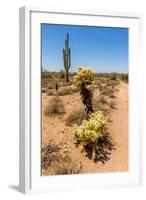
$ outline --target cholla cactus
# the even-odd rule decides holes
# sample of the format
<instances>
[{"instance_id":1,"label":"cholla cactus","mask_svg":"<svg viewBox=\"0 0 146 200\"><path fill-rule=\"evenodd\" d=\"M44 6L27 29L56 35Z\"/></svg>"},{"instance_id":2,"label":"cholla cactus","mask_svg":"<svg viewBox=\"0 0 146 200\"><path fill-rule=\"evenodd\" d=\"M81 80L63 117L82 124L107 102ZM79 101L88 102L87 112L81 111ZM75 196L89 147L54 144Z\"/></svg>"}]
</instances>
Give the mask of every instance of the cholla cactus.
<instances>
[{"instance_id":1,"label":"cholla cactus","mask_svg":"<svg viewBox=\"0 0 146 200\"><path fill-rule=\"evenodd\" d=\"M91 114L88 120L84 120L80 126L76 125L74 125L73 131L74 137L79 143L83 145L83 147L86 147L87 145L91 145L93 149L93 151L94 155L97 147L97 145L96 145L99 139L100 138L105 134L105 130L107 122L107 117L100 111L99 111Z\"/></svg>"},{"instance_id":2,"label":"cholla cactus","mask_svg":"<svg viewBox=\"0 0 146 200\"><path fill-rule=\"evenodd\" d=\"M80 67L79 70L79 71L75 77L74 76L74 80L77 86L80 90L80 93L82 97L82 101L86 108L85 107L85 111L87 112L87 118L88 118L90 114L94 111L93 109L92 96L93 98L92 89L92 85L94 81L94 75L93 71L89 68L84 67Z\"/></svg>"}]
</instances>

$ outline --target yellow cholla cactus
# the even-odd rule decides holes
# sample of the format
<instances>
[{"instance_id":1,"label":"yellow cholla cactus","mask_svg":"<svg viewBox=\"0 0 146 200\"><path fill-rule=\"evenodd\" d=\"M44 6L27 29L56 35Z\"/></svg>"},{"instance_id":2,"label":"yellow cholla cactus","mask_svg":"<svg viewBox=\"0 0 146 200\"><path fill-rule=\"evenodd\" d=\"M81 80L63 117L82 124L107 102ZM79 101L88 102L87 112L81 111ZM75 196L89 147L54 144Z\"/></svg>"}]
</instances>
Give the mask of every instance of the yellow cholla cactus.
<instances>
[{"instance_id":1,"label":"yellow cholla cactus","mask_svg":"<svg viewBox=\"0 0 146 200\"><path fill-rule=\"evenodd\" d=\"M101 138L103 136L104 132L104 128L106 127L107 121L107 117L100 111L99 111L91 114L89 120L84 120L80 126L76 125L74 126L73 130L74 138L84 146L88 145L89 144L93 144L97 142L99 138Z\"/></svg>"},{"instance_id":2,"label":"yellow cholla cactus","mask_svg":"<svg viewBox=\"0 0 146 200\"><path fill-rule=\"evenodd\" d=\"M92 70L90 68L86 67L80 67L78 72L76 76L75 75L74 80L78 88L80 88L82 85L83 83L87 89L90 89L90 87L92 84L94 80L94 74Z\"/></svg>"}]
</instances>

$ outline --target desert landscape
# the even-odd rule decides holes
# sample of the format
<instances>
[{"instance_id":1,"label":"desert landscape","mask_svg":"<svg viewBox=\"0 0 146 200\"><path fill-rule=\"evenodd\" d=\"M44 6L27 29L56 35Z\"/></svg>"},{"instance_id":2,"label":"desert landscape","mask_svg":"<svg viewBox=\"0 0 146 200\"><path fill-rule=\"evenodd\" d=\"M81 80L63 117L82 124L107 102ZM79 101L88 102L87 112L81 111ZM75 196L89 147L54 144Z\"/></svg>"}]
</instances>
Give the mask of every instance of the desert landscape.
<instances>
[{"instance_id":1,"label":"desert landscape","mask_svg":"<svg viewBox=\"0 0 146 200\"><path fill-rule=\"evenodd\" d=\"M128 28L122 28L64 25L60 25L42 24L42 38L41 79L41 133L41 176L72 174L92 173L113 172L121 172L128 171Z\"/></svg>"},{"instance_id":2,"label":"desert landscape","mask_svg":"<svg viewBox=\"0 0 146 200\"><path fill-rule=\"evenodd\" d=\"M78 72L70 72L68 76L68 83L66 80L66 75L64 71L56 72L50 72L42 69L41 83L42 85L42 131L41 168L41 176L51 175L70 174L86 173L109 172L122 172L128 170L128 74L116 73L94 73L93 82L91 92L94 112L99 111L103 113L103 115L107 117L106 130L106 134L99 138L96 143L98 149L94 152L90 145L82 146L79 143L74 136L74 126L80 126L84 120L89 120L87 117L87 113L85 110L85 105L83 104L80 90L75 82L75 77Z\"/></svg>"}]
</instances>

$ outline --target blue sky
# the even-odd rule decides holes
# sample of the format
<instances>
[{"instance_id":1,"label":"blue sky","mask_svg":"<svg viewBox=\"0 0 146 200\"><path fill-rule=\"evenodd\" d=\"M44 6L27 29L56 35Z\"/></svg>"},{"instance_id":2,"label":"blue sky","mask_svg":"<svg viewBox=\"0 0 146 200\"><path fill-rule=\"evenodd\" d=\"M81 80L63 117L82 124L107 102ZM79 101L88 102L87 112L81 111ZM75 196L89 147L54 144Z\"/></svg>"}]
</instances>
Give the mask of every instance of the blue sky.
<instances>
[{"instance_id":1,"label":"blue sky","mask_svg":"<svg viewBox=\"0 0 146 200\"><path fill-rule=\"evenodd\" d=\"M63 60L62 49L64 48L65 44L66 33L69 33L69 45L71 49L71 66L70 71L77 71L79 66L87 66L92 68L96 72L105 72L109 73L111 72L128 73L128 29L126 28L99 27L83 26L63 25L43 24L41 25L42 61L42 67L50 71L59 71L64 68L63 65Z\"/></svg>"}]
</instances>

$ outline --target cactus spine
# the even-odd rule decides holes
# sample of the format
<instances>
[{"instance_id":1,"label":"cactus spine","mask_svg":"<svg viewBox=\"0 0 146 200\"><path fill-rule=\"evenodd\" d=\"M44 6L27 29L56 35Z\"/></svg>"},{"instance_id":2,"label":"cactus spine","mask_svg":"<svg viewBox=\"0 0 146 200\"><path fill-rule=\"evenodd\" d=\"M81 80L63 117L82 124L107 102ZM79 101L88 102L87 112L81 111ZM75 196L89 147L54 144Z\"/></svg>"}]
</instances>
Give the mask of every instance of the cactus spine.
<instances>
[{"instance_id":1,"label":"cactus spine","mask_svg":"<svg viewBox=\"0 0 146 200\"><path fill-rule=\"evenodd\" d=\"M63 58L64 66L66 74L66 81L68 84L69 78L69 70L71 66L71 51L69 47L69 33L67 33L65 41L65 48L63 48Z\"/></svg>"}]
</instances>

